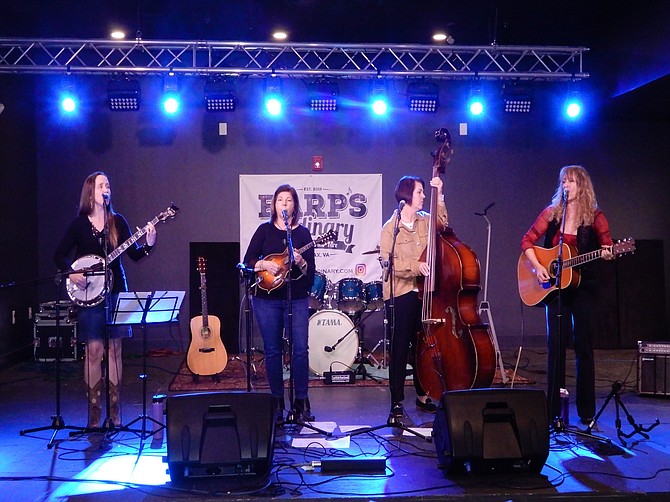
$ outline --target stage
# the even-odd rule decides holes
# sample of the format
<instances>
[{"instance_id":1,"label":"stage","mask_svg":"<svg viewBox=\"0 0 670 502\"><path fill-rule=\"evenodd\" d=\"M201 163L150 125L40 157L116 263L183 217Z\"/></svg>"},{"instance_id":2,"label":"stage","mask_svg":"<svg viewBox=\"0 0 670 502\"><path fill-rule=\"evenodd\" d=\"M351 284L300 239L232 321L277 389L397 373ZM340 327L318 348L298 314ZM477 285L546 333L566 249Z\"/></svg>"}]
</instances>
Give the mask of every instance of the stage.
<instances>
[{"instance_id":1,"label":"stage","mask_svg":"<svg viewBox=\"0 0 670 502\"><path fill-rule=\"evenodd\" d=\"M216 477L204 480L190 479L175 486L167 472L167 430L162 440L133 432L116 432L104 437L81 436L67 428L20 433L51 424L55 409L55 363L27 363L0 373L0 400L3 420L0 425L2 488L11 500L111 500L136 501L190 499L206 500L223 497L234 500L269 498L306 500L344 498L359 500L386 499L457 500L530 500L584 498L639 500L670 499L670 435L668 425L668 398L638 394L636 386L637 350L600 350L596 352L598 408L602 407L617 382L626 382L618 396L635 423L647 428L659 417L661 423L645 435L635 433L623 409L619 409L621 426L617 431L616 399L610 399L591 432L602 440L573 434L573 423L563 432L549 432L549 454L539 472L475 472L453 475L439 468L435 442L431 436L434 416L415 409L413 387L407 386L405 425L414 427L418 435L409 435L397 427L386 426L390 403L386 385L324 385L310 388L310 398L318 426L333 431L332 438L296 427L276 430L270 473L267 477ZM85 398L80 361L62 364L60 415L65 426L85 426ZM150 416L152 394L180 395L167 389L182 366L184 355L165 351L148 358L147 397ZM128 350L126 354L122 395L124 425L142 415L142 386L138 378L142 368L142 358ZM541 349L523 349L519 364L519 375L533 382L514 386L517 391L544 389L546 356ZM516 363L515 350L502 348L507 369ZM351 435L351 429L363 426L381 426L373 432ZM568 360L569 390L574 392L574 365ZM330 471L317 465L319 461L343 471ZM493 391L509 391L509 385L497 384ZM574 403L570 404L570 418L576 417ZM364 462L341 464L356 459ZM133 424L141 429L142 420ZM147 431L154 425L147 420Z\"/></svg>"}]
</instances>

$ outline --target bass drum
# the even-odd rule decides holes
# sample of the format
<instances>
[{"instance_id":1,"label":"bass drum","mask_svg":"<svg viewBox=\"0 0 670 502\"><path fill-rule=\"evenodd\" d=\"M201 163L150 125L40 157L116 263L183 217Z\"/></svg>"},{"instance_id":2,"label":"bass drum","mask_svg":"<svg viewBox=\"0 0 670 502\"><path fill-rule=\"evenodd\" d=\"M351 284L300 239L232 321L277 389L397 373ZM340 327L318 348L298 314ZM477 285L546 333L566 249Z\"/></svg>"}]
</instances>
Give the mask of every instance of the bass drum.
<instances>
[{"instance_id":1,"label":"bass drum","mask_svg":"<svg viewBox=\"0 0 670 502\"><path fill-rule=\"evenodd\" d=\"M353 322L348 316L337 310L322 310L309 317L309 366L311 371L320 376L329 371L340 371L351 370L355 360L359 344L358 334Z\"/></svg>"}]
</instances>

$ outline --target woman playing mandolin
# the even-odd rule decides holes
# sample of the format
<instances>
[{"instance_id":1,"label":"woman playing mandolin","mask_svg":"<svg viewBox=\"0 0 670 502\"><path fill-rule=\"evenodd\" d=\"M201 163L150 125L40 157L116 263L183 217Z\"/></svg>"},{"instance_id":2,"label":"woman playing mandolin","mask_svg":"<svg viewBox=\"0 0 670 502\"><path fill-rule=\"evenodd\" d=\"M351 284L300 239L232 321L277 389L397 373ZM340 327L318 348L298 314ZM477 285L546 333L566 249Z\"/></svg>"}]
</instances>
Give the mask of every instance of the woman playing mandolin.
<instances>
[{"instance_id":1,"label":"woman playing mandolin","mask_svg":"<svg viewBox=\"0 0 670 502\"><path fill-rule=\"evenodd\" d=\"M560 308L557 294L546 303L548 350L548 413L550 421L559 416L559 388L565 388L566 348L571 337L574 345L577 368L576 403L577 411L583 424L590 424L595 413L595 374L592 338L595 298L595 283L597 279L592 269L587 265L580 267L581 280L577 288L561 289ZM607 220L603 212L598 207L591 179L587 171L582 166L570 165L560 169L558 184L551 204L544 209L523 237L521 243L522 250L533 267L538 283L547 284L551 277L546 267L540 263L534 249L534 243L544 236L544 248L558 246L561 232L564 244L575 246L580 254L602 248L602 258L611 260L614 256L608 249L613 244ZM565 208L565 222L562 221Z\"/></svg>"},{"instance_id":2,"label":"woman playing mandolin","mask_svg":"<svg viewBox=\"0 0 670 502\"><path fill-rule=\"evenodd\" d=\"M112 209L110 184L106 175L99 171L91 174L84 181L80 198L78 214L69 225L55 252L54 259L60 271L70 271L75 260L88 255L105 256L105 252L110 253L131 237L131 231L126 219ZM87 385L88 403L88 428L96 428L100 426L102 410L102 364L104 353L104 338L106 326L105 303L92 297L90 303L80 305L78 313L78 338L86 343L84 378ZM122 338L130 334L129 327L113 327L108 328L109 342L109 372L110 418L115 426L121 425L119 388L122 376ZM133 244L126 250L130 258L137 261L148 255L156 240L156 229L150 221L146 227L146 244L142 246ZM128 291L124 269L120 259L110 262L112 294ZM101 275L86 276L82 273L71 273L68 278L69 286L78 293L85 293ZM107 222L108 240L105 247L105 222Z\"/></svg>"},{"instance_id":3,"label":"woman playing mandolin","mask_svg":"<svg viewBox=\"0 0 670 502\"><path fill-rule=\"evenodd\" d=\"M313 421L308 394L309 363L308 358L308 336L309 314L308 294L312 285L315 269L315 261L311 235L308 229L298 223L300 212L299 200L295 189L289 185L281 185L276 189L272 201L270 221L259 225L251 239L243 261L257 272L259 280L270 278L268 286L264 288L262 283L256 288L253 300L254 315L263 339L267 373L275 411L275 420L279 425L284 422L283 343L284 330L288 333L288 318L287 283L291 284L292 344L291 364L294 378L295 400L291 405L299 421ZM289 226L294 250L294 265L290 268L287 250L287 222ZM297 249L303 249L303 254L298 253Z\"/></svg>"},{"instance_id":4,"label":"woman playing mandolin","mask_svg":"<svg viewBox=\"0 0 670 502\"><path fill-rule=\"evenodd\" d=\"M404 415L403 402L407 363L414 367L414 356L410 357L410 346L417 348L417 333L422 329L421 303L418 292L417 277L429 275L429 265L420 259L427 245L429 230L429 214L422 210L426 196L424 179L412 176L404 176L399 181L395 190L395 199L402 207L399 212L397 208L383 227L380 240L380 256L383 261L389 260L396 225L398 229L393 256L393 276L383 283L383 292L387 317L391 319L390 305L391 285L393 280L394 308L394 322L389 321L389 327L394 326L389 338L391 341L389 378L391 402L390 420L401 420ZM437 408L421 386L415 370L414 385L417 394L416 407L423 412L435 413ZM442 180L437 176L430 181L430 186L436 188L439 201L437 205L437 219L440 226L447 227L447 212L442 193Z\"/></svg>"}]
</instances>

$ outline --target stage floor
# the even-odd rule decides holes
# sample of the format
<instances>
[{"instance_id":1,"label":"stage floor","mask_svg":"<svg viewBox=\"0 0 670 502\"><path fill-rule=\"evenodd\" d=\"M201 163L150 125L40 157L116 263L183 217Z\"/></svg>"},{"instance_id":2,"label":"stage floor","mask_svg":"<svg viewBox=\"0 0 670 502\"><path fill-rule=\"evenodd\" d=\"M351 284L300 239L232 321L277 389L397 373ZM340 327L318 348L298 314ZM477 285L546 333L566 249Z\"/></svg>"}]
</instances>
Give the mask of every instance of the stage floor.
<instances>
[{"instance_id":1,"label":"stage floor","mask_svg":"<svg viewBox=\"0 0 670 502\"><path fill-rule=\"evenodd\" d=\"M210 500L222 496L234 500L249 500L269 497L301 500L347 498L353 499L492 500L564 499L571 497L636 500L670 499L670 437L668 397L638 395L636 379L637 350L596 350L598 409L604 408L592 432L604 440L585 437L568 432L549 433L549 455L539 474L522 472L491 474L480 471L458 476L439 469L435 443L429 441L434 416L415 409L413 387L406 386L406 425L415 425L421 437L404 434L400 428L386 426L389 409L389 394L386 386L323 386L310 389L310 398L318 425L324 428L337 427L333 438L292 428L277 431L271 474L266 480L251 479L244 483L235 478L218 478L173 486L167 473L166 441L132 432L114 432L101 443L67 428L86 425L85 395L79 362L62 363L60 386L55 379L55 363L26 363L0 373L0 464L2 499L17 501L94 500L150 501L184 499ZM143 415L142 358L126 350L122 396L124 425ZM146 398L151 416L151 398L155 393L168 393L168 387L185 358L168 350L147 359ZM536 383L514 386L518 389L544 389L546 378L546 355L540 350L523 349L519 374ZM367 472L353 464L341 472L324 472L312 463L319 460L385 458L385 470ZM617 430L616 399L609 399L615 382L625 382L619 396L634 422L646 428L660 418L660 424L645 435L635 432L623 409L619 407L621 426ZM349 426L383 426L371 433L349 436L345 432ZM509 369L516 363L515 351L503 349L503 359ZM568 389L574 397L574 363L568 360ZM66 429L52 430L53 416L61 416ZM130 427L140 431L144 421L138 420ZM570 404L570 418L576 417L574 402ZM632 436L619 438L618 432ZM59 388L60 404L55 397Z\"/></svg>"}]
</instances>

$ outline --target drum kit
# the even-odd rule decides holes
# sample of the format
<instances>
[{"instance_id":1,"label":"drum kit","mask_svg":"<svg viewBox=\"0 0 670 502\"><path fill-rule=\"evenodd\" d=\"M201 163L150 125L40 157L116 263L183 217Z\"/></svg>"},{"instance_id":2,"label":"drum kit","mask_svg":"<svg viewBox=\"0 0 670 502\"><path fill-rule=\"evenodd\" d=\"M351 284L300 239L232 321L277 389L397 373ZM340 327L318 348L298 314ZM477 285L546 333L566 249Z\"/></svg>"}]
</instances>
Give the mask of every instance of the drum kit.
<instances>
[{"instance_id":1,"label":"drum kit","mask_svg":"<svg viewBox=\"0 0 670 502\"><path fill-rule=\"evenodd\" d=\"M344 278L333 284L324 273L316 271L313 284L309 294L309 307L316 312L309 317L309 366L311 371L320 376L326 372L354 370L365 378L367 374L363 362L379 367L383 367L371 353L385 340L381 340L373 350L364 356L364 325L363 320L376 311L383 311L384 305L382 281L374 281L366 283L356 278ZM379 248L362 254L380 253ZM359 362L358 370L352 366Z\"/></svg>"}]
</instances>

